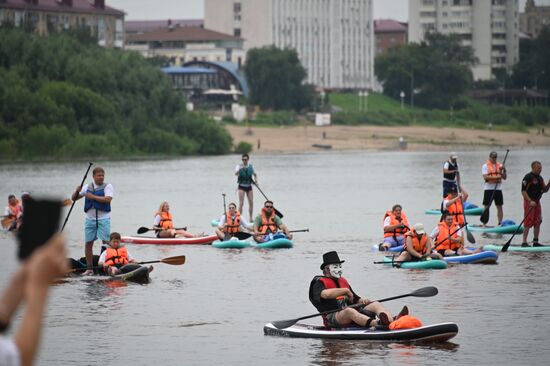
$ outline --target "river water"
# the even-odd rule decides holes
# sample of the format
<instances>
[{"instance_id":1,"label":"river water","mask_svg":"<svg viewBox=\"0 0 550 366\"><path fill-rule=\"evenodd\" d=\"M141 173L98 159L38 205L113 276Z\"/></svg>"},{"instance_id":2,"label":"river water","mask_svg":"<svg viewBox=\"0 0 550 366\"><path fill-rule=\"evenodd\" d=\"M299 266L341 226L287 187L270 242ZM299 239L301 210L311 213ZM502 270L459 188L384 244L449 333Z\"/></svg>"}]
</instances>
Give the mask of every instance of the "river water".
<instances>
[{"instance_id":1,"label":"river water","mask_svg":"<svg viewBox=\"0 0 550 366\"><path fill-rule=\"evenodd\" d=\"M501 253L498 265L457 265L441 271L419 271L403 270L372 264L383 256L371 250L372 244L380 242L382 214L395 203L401 203L411 223L421 221L430 231L439 217L423 215L425 209L439 206L441 191L441 169L446 153L405 152L325 152L321 153L252 156L262 189L284 215L284 222L292 229L310 229L309 233L295 233L295 247L288 250L223 250L205 246L177 246L129 245L130 252L141 261L185 254L188 262L182 266L156 265L150 285L74 280L56 285L51 293L38 362L39 365L177 365L244 364L387 365L396 364L419 365L469 364L494 365L546 365L550 356L550 308L548 304L550 254ZM307 291L311 278L318 273L323 252L337 250L344 262L344 273L358 294L374 299L403 294L425 286L438 286L439 295L429 298L407 298L385 303L395 313L405 304L426 324L450 321L459 323L459 334L449 343L431 346L277 338L263 335L263 325L269 321L293 318L317 312L308 301ZM115 186L111 230L133 235L139 226L151 226L154 213L162 200L170 201L176 226L187 225L192 232L210 232L209 222L223 213L222 193L226 193L228 202L236 200L234 167L241 159L238 155L157 161L100 162L106 168L106 180ZM0 167L0 198L24 190L67 198L81 180L88 163L4 165ZM519 222L522 218L520 183L532 160L543 160L543 176L550 178L550 150L512 151L507 161L509 177L504 186L505 216ZM482 197L481 167L489 151L459 152L463 181L474 203L480 204ZM83 201L78 201L66 227L69 254L74 257L83 255ZM10 235L1 232L0 281L2 288L16 267L14 242ZM476 234L477 243L504 243L508 237L489 239ZM541 241L550 243L550 220L542 226ZM550 215L550 199L543 197L543 213ZM256 190L255 207L260 207L264 200ZM490 223L497 221L493 207ZM319 317L307 321L319 325Z\"/></svg>"}]
</instances>

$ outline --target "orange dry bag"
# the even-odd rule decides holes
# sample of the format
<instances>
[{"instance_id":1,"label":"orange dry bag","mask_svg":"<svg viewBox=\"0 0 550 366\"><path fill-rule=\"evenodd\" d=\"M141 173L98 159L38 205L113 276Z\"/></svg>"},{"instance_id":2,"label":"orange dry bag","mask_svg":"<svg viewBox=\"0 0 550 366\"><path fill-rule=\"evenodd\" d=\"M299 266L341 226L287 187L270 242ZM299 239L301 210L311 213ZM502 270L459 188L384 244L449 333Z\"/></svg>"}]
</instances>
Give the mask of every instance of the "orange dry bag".
<instances>
[{"instance_id":1,"label":"orange dry bag","mask_svg":"<svg viewBox=\"0 0 550 366\"><path fill-rule=\"evenodd\" d=\"M408 329L421 327L423 325L421 321L417 318L413 316L407 315L403 316L389 324L389 328L390 330L401 329Z\"/></svg>"}]
</instances>

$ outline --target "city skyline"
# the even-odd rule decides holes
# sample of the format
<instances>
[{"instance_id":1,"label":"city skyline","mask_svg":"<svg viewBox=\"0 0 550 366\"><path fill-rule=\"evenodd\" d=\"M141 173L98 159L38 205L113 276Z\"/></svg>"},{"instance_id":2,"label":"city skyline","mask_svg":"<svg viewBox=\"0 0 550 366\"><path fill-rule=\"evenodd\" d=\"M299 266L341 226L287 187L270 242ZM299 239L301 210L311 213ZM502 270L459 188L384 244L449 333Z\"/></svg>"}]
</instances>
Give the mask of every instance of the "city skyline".
<instances>
[{"instance_id":1,"label":"city skyline","mask_svg":"<svg viewBox=\"0 0 550 366\"><path fill-rule=\"evenodd\" d=\"M184 2L180 0L157 0L156 4L161 5L150 8L150 1L146 0L107 0L106 5L125 11L127 20L178 19L195 19L204 17L204 0L185 0ZM408 0L373 0L374 4L374 19L381 19L387 18L402 21L407 21L408 13ZM181 5L185 2L185 6Z\"/></svg>"}]
</instances>

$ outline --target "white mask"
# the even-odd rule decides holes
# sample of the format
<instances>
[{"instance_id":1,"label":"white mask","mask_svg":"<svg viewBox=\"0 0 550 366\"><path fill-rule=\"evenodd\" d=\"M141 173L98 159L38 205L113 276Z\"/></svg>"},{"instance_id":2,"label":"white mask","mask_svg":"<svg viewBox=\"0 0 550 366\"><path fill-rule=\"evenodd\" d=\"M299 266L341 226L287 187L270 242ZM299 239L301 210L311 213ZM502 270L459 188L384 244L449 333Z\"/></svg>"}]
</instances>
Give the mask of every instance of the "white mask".
<instances>
[{"instance_id":1,"label":"white mask","mask_svg":"<svg viewBox=\"0 0 550 366\"><path fill-rule=\"evenodd\" d=\"M330 275L335 278L341 278L343 273L342 266L341 264L330 264L328 265L329 273Z\"/></svg>"}]
</instances>

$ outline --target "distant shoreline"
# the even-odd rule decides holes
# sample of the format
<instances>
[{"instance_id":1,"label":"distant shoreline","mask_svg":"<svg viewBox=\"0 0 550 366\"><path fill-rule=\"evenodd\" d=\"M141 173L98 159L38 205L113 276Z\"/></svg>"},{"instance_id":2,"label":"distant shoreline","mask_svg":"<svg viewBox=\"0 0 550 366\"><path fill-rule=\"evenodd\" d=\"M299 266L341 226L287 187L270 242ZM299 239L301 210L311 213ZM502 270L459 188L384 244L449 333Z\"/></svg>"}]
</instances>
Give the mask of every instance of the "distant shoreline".
<instances>
[{"instance_id":1,"label":"distant shoreline","mask_svg":"<svg viewBox=\"0 0 550 366\"><path fill-rule=\"evenodd\" d=\"M537 129L531 129L528 133L518 132L510 132L457 128L439 128L419 126L400 126L396 127L370 126L347 126L335 125L323 127L309 126L277 127L254 127L248 128L244 126L226 125L226 128L233 138L235 145L242 141L252 144L254 154L283 153L291 153L317 151L370 150L377 151L399 151L399 138L402 137L407 144L406 151L435 151L462 150L466 149L479 150L502 147L512 147L521 149L550 147L550 131L545 131L545 135L537 135ZM258 141L261 146L258 150Z\"/></svg>"}]
</instances>

